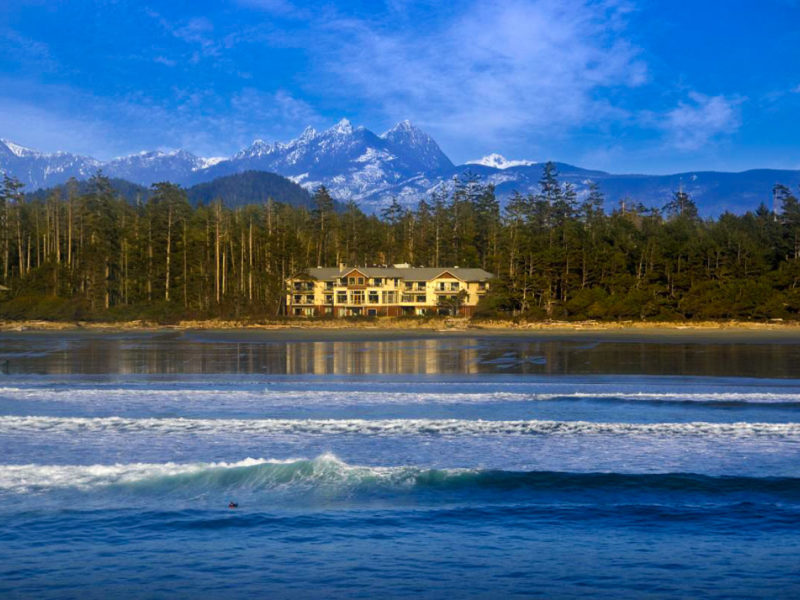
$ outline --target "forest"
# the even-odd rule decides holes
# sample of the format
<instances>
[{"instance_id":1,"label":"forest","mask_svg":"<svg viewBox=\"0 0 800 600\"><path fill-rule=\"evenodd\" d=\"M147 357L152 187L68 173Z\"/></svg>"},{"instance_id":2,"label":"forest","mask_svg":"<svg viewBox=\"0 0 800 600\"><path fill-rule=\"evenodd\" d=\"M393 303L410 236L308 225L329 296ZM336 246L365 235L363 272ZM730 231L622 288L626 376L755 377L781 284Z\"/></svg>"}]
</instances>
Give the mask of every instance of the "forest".
<instances>
[{"instance_id":1,"label":"forest","mask_svg":"<svg viewBox=\"0 0 800 600\"><path fill-rule=\"evenodd\" d=\"M183 188L167 182L154 184L147 200L131 201L116 193L109 179L98 173L84 186L74 181L43 196L26 197L20 182L5 175L0 193L1 319L148 320L159 322L206 318L264 320L281 316L285 278L313 266L409 264L421 266L481 267L496 275L491 292L482 302L475 318L534 320L634 320L797 319L800 311L800 202L790 188L775 185L773 209L763 205L743 215L727 213L713 219L701 218L691 196L678 189L658 208L649 208L627 198L610 210L596 185L580 196L571 185L560 183L554 164L546 165L536 194L515 194L502 209L493 188L467 173L409 210L394 200L377 215L364 214L354 202L339 204L322 186L314 191L310 206L298 206L272 201L228 208L220 198L193 206Z\"/></svg>"}]
</instances>

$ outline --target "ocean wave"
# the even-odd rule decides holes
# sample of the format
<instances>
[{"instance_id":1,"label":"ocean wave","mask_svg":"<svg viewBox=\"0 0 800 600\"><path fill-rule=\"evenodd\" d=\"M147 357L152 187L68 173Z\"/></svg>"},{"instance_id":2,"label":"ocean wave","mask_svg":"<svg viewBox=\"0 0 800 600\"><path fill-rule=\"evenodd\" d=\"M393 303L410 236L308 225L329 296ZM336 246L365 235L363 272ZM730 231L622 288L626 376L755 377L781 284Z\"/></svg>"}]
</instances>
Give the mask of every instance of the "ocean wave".
<instances>
[{"instance_id":1,"label":"ocean wave","mask_svg":"<svg viewBox=\"0 0 800 600\"><path fill-rule=\"evenodd\" d=\"M220 494L274 492L308 493L335 492L340 495L371 493L438 492L462 492L523 490L546 494L560 492L585 494L590 492L633 493L693 493L717 495L744 492L779 495L800 502L800 478L784 477L724 477L677 473L657 474L590 473L465 469L430 469L413 466L381 467L349 465L330 453L311 459L279 460L250 458L236 462L188 463L141 463L106 465L0 465L0 491L15 494L35 494L61 489L70 489L84 492L119 491L157 496L176 494L184 497L210 493Z\"/></svg>"},{"instance_id":2,"label":"ocean wave","mask_svg":"<svg viewBox=\"0 0 800 600\"><path fill-rule=\"evenodd\" d=\"M800 393L756 391L739 392L679 391L652 392L611 389L604 385L583 385L576 387L546 385L546 390L472 392L456 391L436 392L345 389L341 390L273 389L267 387L252 389L215 389L186 387L164 388L139 387L123 388L99 387L61 388L8 386L0 388L0 397L16 401L52 402L87 405L120 402L139 404L158 402L229 405L314 406L384 404L402 405L411 404L468 404L565 400L592 400L626 402L736 404L763 404L800 405Z\"/></svg>"},{"instance_id":3,"label":"ocean wave","mask_svg":"<svg viewBox=\"0 0 800 600\"><path fill-rule=\"evenodd\" d=\"M722 423L705 422L671 423L636 423L535 420L387 419L225 419L83 417L0 416L0 434L34 434L41 433L71 435L103 433L118 434L150 433L155 434L244 434L406 436L472 436L489 435L515 436L538 435L606 435L647 436L766 437L800 438L800 423L760 423L744 422Z\"/></svg>"}]
</instances>

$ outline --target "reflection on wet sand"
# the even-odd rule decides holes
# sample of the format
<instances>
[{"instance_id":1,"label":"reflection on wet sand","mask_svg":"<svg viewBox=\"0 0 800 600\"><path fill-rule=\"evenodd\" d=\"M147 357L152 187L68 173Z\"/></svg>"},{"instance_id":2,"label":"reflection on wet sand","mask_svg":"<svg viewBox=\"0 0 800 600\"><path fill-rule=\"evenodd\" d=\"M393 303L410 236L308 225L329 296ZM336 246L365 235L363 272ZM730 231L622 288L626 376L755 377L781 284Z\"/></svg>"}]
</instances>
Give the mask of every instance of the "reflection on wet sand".
<instances>
[{"instance_id":1,"label":"reflection on wet sand","mask_svg":"<svg viewBox=\"0 0 800 600\"><path fill-rule=\"evenodd\" d=\"M800 343L668 343L657 341L582 340L578 341L469 336L421 338L412 339L299 341L249 338L245 341L194 337L187 335L136 335L109 334L68 337L24 335L0 338L0 361L3 373L84 374L189 374L222 373L310 375L466 375L492 373L503 374L621 374L751 376L792 378L800 376Z\"/></svg>"}]
</instances>

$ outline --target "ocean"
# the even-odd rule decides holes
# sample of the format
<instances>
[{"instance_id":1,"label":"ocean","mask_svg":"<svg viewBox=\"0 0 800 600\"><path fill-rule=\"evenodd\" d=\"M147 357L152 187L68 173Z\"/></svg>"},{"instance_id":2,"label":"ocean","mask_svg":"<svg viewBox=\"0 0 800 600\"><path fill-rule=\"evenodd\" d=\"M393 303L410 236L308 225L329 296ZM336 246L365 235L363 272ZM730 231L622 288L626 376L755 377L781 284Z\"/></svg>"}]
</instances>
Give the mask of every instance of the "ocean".
<instances>
[{"instance_id":1,"label":"ocean","mask_svg":"<svg viewBox=\"0 0 800 600\"><path fill-rule=\"evenodd\" d=\"M2 333L0 344L0 598L494 598L502 596L553 598L798 598L800 592L800 340L791 336L677 335L487 335L420 332L173 332Z\"/></svg>"}]
</instances>

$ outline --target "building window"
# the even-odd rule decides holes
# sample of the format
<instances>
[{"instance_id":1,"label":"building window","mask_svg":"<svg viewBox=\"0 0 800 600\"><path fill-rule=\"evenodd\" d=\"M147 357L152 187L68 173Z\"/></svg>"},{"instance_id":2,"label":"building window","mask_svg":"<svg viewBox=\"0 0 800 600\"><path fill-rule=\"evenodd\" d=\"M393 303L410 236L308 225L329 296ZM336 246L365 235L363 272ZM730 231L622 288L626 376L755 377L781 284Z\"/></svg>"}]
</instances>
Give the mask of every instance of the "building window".
<instances>
[{"instance_id":1,"label":"building window","mask_svg":"<svg viewBox=\"0 0 800 600\"><path fill-rule=\"evenodd\" d=\"M325 303L328 304L333 304L333 300L334 296L331 294L327 294L329 295L325 295Z\"/></svg>"},{"instance_id":2,"label":"building window","mask_svg":"<svg viewBox=\"0 0 800 600\"><path fill-rule=\"evenodd\" d=\"M306 298L306 302L310 304L313 304L314 302L314 296L313 294L311 295L307 295Z\"/></svg>"},{"instance_id":3,"label":"building window","mask_svg":"<svg viewBox=\"0 0 800 600\"><path fill-rule=\"evenodd\" d=\"M355 285L355 277L349 277L348 280L348 284L351 285Z\"/></svg>"},{"instance_id":4,"label":"building window","mask_svg":"<svg viewBox=\"0 0 800 600\"><path fill-rule=\"evenodd\" d=\"M403 294L402 297L401 301L404 303L411 303L415 300L413 300L413 295L409 294Z\"/></svg>"},{"instance_id":5,"label":"building window","mask_svg":"<svg viewBox=\"0 0 800 600\"><path fill-rule=\"evenodd\" d=\"M364 303L364 292L362 291L354 291L356 292L352 292L351 301L352 305L353 304L359 305Z\"/></svg>"},{"instance_id":6,"label":"building window","mask_svg":"<svg viewBox=\"0 0 800 600\"><path fill-rule=\"evenodd\" d=\"M417 295L416 298L416 302L419 303L426 303L426 295Z\"/></svg>"},{"instance_id":7,"label":"building window","mask_svg":"<svg viewBox=\"0 0 800 600\"><path fill-rule=\"evenodd\" d=\"M334 282L330 281L327 281L325 287L326 290L332 290L334 287Z\"/></svg>"},{"instance_id":8,"label":"building window","mask_svg":"<svg viewBox=\"0 0 800 600\"><path fill-rule=\"evenodd\" d=\"M363 277L358 277L357 279L358 285L364 285L364 281L365 281Z\"/></svg>"},{"instance_id":9,"label":"building window","mask_svg":"<svg viewBox=\"0 0 800 600\"><path fill-rule=\"evenodd\" d=\"M371 308L373 309L368 309L367 314L368 316L373 317L377 316L377 309Z\"/></svg>"},{"instance_id":10,"label":"building window","mask_svg":"<svg viewBox=\"0 0 800 600\"><path fill-rule=\"evenodd\" d=\"M379 295L377 291L370 291L368 297L369 303L374 304L380 303L379 302Z\"/></svg>"},{"instance_id":11,"label":"building window","mask_svg":"<svg viewBox=\"0 0 800 600\"><path fill-rule=\"evenodd\" d=\"M337 303L342 304L346 304L347 302L347 293L345 292L337 292L336 299Z\"/></svg>"},{"instance_id":12,"label":"building window","mask_svg":"<svg viewBox=\"0 0 800 600\"><path fill-rule=\"evenodd\" d=\"M300 295L295 295L293 298L293 300L295 304L299 304L302 303L302 296Z\"/></svg>"},{"instance_id":13,"label":"building window","mask_svg":"<svg viewBox=\"0 0 800 600\"><path fill-rule=\"evenodd\" d=\"M377 287L382 287L383 283L383 282L382 278L374 278L373 281L373 285Z\"/></svg>"},{"instance_id":14,"label":"building window","mask_svg":"<svg viewBox=\"0 0 800 600\"><path fill-rule=\"evenodd\" d=\"M451 282L450 285L450 290L453 291L458 291L460 287L459 283L457 282Z\"/></svg>"},{"instance_id":15,"label":"building window","mask_svg":"<svg viewBox=\"0 0 800 600\"><path fill-rule=\"evenodd\" d=\"M382 298L383 304L395 304L397 301L397 293L393 291L388 292L384 291L382 294Z\"/></svg>"}]
</instances>

